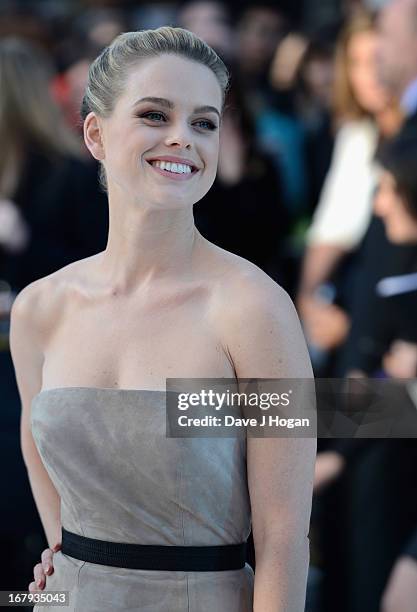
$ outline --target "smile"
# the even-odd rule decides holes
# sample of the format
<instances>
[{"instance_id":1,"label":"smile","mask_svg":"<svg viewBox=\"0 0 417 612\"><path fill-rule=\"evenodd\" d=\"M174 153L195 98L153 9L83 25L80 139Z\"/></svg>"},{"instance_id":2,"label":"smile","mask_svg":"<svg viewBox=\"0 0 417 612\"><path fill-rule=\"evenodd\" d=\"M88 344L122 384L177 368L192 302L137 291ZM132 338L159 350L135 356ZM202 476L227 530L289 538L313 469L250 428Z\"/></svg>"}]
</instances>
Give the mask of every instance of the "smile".
<instances>
[{"instance_id":1,"label":"smile","mask_svg":"<svg viewBox=\"0 0 417 612\"><path fill-rule=\"evenodd\" d=\"M147 162L156 172L173 180L178 180L182 181L191 179L193 175L199 171L196 167L185 164L176 163L165 161L157 160L147 161Z\"/></svg>"}]
</instances>

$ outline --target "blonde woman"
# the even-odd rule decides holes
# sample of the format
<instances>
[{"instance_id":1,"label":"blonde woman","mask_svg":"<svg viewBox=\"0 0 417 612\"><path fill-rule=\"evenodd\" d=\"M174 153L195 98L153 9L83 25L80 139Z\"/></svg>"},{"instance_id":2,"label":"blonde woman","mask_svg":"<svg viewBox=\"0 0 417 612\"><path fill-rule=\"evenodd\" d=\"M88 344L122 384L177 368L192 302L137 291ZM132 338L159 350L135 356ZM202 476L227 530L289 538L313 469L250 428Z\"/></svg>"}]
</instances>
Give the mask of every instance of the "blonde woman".
<instances>
[{"instance_id":1,"label":"blonde woman","mask_svg":"<svg viewBox=\"0 0 417 612\"><path fill-rule=\"evenodd\" d=\"M375 18L366 12L359 12L347 25L341 35L337 49L335 67L334 110L337 132L332 161L307 238L307 246L302 267L298 304L307 335L313 345L323 350L330 350L340 345L346 337L350 324L348 317L342 309L333 304L324 304L316 293L322 283L327 283L345 255L356 249L365 234L371 218L373 193L376 188L379 172L373 157L379 140L391 137L399 129L402 119L397 100L379 83L377 75L377 36Z\"/></svg>"},{"instance_id":2,"label":"blonde woman","mask_svg":"<svg viewBox=\"0 0 417 612\"><path fill-rule=\"evenodd\" d=\"M70 610L94 611L135 610L162 612L254 612L302 611L304 607L315 440L307 439L206 439L168 439L165 435L165 378L311 377L311 367L297 316L287 294L254 265L209 243L195 229L191 207L210 189L216 175L222 107L228 78L225 66L212 49L185 29L167 27L121 35L92 63L83 108L85 142L93 157L100 161L108 193L110 224L107 248L96 256L77 262L26 288L17 298L12 312L12 351L22 403L22 451L50 549L43 553L42 560L55 566L45 579L47 590L70 590ZM257 561L256 578L242 556L252 521ZM30 591L45 587L43 566L38 564Z\"/></svg>"}]
</instances>

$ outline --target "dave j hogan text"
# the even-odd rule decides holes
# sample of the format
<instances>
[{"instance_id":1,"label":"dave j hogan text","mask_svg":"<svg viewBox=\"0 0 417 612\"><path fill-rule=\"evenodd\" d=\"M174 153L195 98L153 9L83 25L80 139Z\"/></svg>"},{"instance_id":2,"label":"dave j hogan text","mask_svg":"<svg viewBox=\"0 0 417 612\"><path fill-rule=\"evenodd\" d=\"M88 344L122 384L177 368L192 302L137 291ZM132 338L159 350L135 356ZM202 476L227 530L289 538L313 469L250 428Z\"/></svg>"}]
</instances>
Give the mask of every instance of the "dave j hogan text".
<instances>
[{"instance_id":1,"label":"dave j hogan text","mask_svg":"<svg viewBox=\"0 0 417 612\"><path fill-rule=\"evenodd\" d=\"M237 428L248 427L277 427L291 429L298 427L308 428L310 425L310 418L286 418L275 415L262 414L259 418L241 418L230 415L217 416L191 417L184 415L178 416L178 425L181 427L200 427L204 428L219 427L233 427Z\"/></svg>"}]
</instances>

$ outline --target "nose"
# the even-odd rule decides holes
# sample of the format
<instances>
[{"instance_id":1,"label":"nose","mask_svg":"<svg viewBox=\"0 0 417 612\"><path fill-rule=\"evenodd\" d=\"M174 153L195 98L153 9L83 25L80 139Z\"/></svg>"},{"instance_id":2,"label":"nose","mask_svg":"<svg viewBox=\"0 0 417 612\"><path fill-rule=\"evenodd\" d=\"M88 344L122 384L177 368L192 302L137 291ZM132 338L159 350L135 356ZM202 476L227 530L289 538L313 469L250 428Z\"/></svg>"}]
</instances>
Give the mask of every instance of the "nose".
<instances>
[{"instance_id":1,"label":"nose","mask_svg":"<svg viewBox=\"0 0 417 612\"><path fill-rule=\"evenodd\" d=\"M192 136L189 126L186 123L177 123L173 124L171 129L166 137L165 142L166 145L171 147L173 146L177 146L184 149L190 149L193 143Z\"/></svg>"}]
</instances>

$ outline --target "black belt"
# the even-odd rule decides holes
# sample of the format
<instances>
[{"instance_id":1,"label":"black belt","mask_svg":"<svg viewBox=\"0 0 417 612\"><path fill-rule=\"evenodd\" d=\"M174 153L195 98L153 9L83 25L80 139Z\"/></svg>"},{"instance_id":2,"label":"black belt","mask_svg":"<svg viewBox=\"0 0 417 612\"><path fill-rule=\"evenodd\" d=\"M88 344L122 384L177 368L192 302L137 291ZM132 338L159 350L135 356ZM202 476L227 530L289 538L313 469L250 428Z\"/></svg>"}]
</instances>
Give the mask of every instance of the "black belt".
<instances>
[{"instance_id":1,"label":"black belt","mask_svg":"<svg viewBox=\"0 0 417 612\"><path fill-rule=\"evenodd\" d=\"M61 553L77 559L98 564L131 569L170 571L220 571L241 569L245 566L246 554L246 543L215 546L175 546L143 545L112 542L94 539L79 535L68 531L62 528L62 538Z\"/></svg>"}]
</instances>

